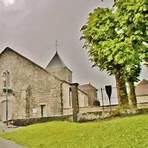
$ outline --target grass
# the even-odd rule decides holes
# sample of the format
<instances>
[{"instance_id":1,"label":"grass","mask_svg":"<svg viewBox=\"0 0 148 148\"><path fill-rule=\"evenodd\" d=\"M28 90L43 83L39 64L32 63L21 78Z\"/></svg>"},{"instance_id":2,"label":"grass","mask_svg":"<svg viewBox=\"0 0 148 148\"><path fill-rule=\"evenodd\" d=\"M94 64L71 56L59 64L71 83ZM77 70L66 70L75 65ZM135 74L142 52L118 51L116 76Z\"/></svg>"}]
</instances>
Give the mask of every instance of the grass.
<instances>
[{"instance_id":1,"label":"grass","mask_svg":"<svg viewBox=\"0 0 148 148\"><path fill-rule=\"evenodd\" d=\"M140 115L136 116L123 118L119 118L107 121L100 121L96 122L84 123L80 124L80 123L58 122L52 122L32 125L24 128L22 128L14 132L1 135L4 138L15 141L17 143L28 146L30 148L148 148L148 115Z\"/></svg>"}]
</instances>

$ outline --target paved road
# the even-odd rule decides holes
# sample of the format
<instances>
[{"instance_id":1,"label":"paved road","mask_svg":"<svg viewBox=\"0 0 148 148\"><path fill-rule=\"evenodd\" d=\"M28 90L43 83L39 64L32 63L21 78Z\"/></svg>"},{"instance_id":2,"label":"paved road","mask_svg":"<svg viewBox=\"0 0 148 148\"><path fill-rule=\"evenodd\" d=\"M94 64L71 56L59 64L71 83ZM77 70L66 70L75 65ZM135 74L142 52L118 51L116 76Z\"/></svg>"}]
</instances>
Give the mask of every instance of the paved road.
<instances>
[{"instance_id":1,"label":"paved road","mask_svg":"<svg viewBox=\"0 0 148 148\"><path fill-rule=\"evenodd\" d=\"M11 141L10 141L0 138L0 148L25 148L22 146L18 145ZM9 128L4 124L0 121L0 133L6 132L10 132L18 129L19 128L12 127L10 128L9 126Z\"/></svg>"}]
</instances>

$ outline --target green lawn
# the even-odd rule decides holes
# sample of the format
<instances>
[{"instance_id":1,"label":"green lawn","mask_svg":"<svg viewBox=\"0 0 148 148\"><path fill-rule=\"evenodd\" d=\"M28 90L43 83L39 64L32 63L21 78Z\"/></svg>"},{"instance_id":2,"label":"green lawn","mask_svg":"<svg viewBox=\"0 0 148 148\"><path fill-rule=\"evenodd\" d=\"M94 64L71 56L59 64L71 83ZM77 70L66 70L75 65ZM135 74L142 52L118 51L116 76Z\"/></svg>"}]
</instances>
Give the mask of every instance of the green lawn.
<instances>
[{"instance_id":1,"label":"green lawn","mask_svg":"<svg viewBox=\"0 0 148 148\"><path fill-rule=\"evenodd\" d=\"M30 148L148 148L148 115L141 115L137 116L123 118L119 118L107 121L100 121L96 122L84 123L80 124L80 123L58 122L52 122L34 125L23 128L11 133L8 133L1 136L3 137L12 140L20 144L26 145Z\"/></svg>"}]
</instances>

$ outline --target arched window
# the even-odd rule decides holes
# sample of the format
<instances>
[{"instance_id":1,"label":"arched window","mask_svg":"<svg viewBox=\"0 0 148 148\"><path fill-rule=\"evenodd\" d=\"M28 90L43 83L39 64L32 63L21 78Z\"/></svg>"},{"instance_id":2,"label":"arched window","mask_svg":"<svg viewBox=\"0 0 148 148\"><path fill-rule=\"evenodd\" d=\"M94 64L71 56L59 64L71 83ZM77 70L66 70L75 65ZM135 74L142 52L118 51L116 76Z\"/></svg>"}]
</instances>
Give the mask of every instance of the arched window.
<instances>
[{"instance_id":1,"label":"arched window","mask_svg":"<svg viewBox=\"0 0 148 148\"><path fill-rule=\"evenodd\" d=\"M3 87L6 88L6 87L9 88L10 86L10 73L7 69L5 72L4 71L2 75L3 81Z\"/></svg>"},{"instance_id":2,"label":"arched window","mask_svg":"<svg viewBox=\"0 0 148 148\"><path fill-rule=\"evenodd\" d=\"M69 91L69 105L71 108L72 104L72 91L70 86Z\"/></svg>"}]
</instances>

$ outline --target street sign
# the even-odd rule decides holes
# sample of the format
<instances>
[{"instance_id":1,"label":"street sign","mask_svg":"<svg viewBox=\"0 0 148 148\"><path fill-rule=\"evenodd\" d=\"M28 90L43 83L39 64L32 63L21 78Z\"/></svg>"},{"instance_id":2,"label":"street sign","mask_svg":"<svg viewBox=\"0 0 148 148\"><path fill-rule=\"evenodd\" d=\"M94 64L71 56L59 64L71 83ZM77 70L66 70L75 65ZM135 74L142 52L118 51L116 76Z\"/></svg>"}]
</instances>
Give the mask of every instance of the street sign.
<instances>
[{"instance_id":1,"label":"street sign","mask_svg":"<svg viewBox=\"0 0 148 148\"><path fill-rule=\"evenodd\" d=\"M112 88L112 86L110 85L106 85L105 88L107 95L109 99L110 100L111 100Z\"/></svg>"},{"instance_id":2,"label":"street sign","mask_svg":"<svg viewBox=\"0 0 148 148\"><path fill-rule=\"evenodd\" d=\"M110 85L106 85L105 88L107 95L109 99L110 111L110 115L111 113L111 100L112 90L112 86Z\"/></svg>"}]
</instances>

